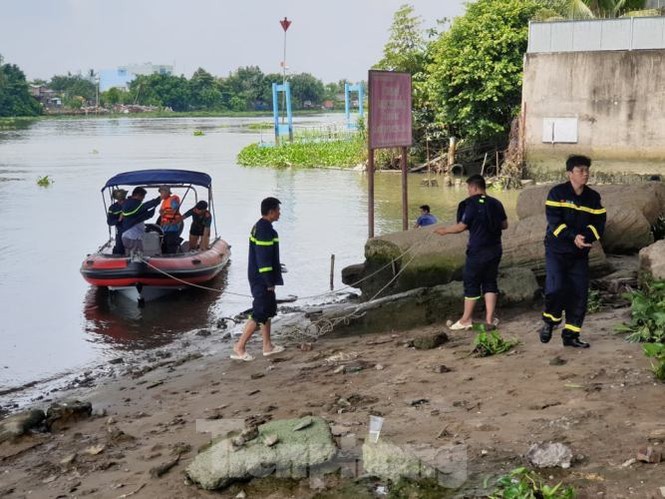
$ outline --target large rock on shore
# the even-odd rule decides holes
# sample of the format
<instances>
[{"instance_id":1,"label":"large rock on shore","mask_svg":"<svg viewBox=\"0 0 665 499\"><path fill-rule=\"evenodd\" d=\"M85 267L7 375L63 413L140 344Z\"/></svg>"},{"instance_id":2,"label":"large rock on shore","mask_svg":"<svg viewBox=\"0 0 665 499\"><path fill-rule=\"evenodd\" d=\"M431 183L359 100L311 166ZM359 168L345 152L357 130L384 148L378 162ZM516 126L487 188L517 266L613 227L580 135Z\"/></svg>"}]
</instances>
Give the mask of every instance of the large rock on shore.
<instances>
[{"instance_id":1,"label":"large rock on shore","mask_svg":"<svg viewBox=\"0 0 665 499\"><path fill-rule=\"evenodd\" d=\"M590 186L595 190L599 192L602 198L603 206L609 209L610 207L625 208L631 206L639 209L651 225L665 212L665 183L659 182L648 182L641 184L626 184ZM538 215L545 215L545 203L549 190L556 184L548 184L528 188L521 192L517 202L517 214L519 219L523 219Z\"/></svg>"},{"instance_id":2,"label":"large rock on shore","mask_svg":"<svg viewBox=\"0 0 665 499\"><path fill-rule=\"evenodd\" d=\"M642 249L639 253L640 271L641 271L649 275L656 280L665 280L665 240L660 240L649 246Z\"/></svg>"},{"instance_id":3,"label":"large rock on shore","mask_svg":"<svg viewBox=\"0 0 665 499\"><path fill-rule=\"evenodd\" d=\"M468 233L444 236L433 234L434 227L402 232L371 239L366 243L365 250L366 261L362 264L348 267L343 270L342 277L344 283L361 289L365 300L373 299L378 293L383 296L421 287L434 286L462 279ZM501 269L515 268L533 271L539 278L545 274L544 261L545 251L543 241L546 228L545 216L537 216L511 224L503 234L503 254ZM597 243L591 251L590 264L592 272L598 273L608 267L604 252ZM393 265L388 265L393 259L397 259Z\"/></svg>"},{"instance_id":4,"label":"large rock on shore","mask_svg":"<svg viewBox=\"0 0 665 499\"><path fill-rule=\"evenodd\" d=\"M264 477L274 473L285 478L302 477L312 468L326 463L336 456L337 450L328 425L322 418L312 417L309 425L301 419L279 420L269 422L258 427L258 437L239 448L235 448L231 438L225 438L198 455L186 470L187 476L200 487L209 490L224 488L236 481L241 481L259 477ZM305 428L297 429L305 424Z\"/></svg>"},{"instance_id":5,"label":"large rock on shore","mask_svg":"<svg viewBox=\"0 0 665 499\"><path fill-rule=\"evenodd\" d=\"M39 427L44 421L46 416L43 410L32 409L17 413L0 420L0 443L12 440L25 434L34 428Z\"/></svg>"},{"instance_id":6,"label":"large rock on shore","mask_svg":"<svg viewBox=\"0 0 665 499\"><path fill-rule=\"evenodd\" d=\"M423 444L400 446L380 439L377 443L365 442L362 447L363 461L363 467L365 474L396 482L402 478L416 480L431 479L448 488L458 488L467 480L467 465L468 457L465 445L431 445Z\"/></svg>"},{"instance_id":7,"label":"large rock on shore","mask_svg":"<svg viewBox=\"0 0 665 499\"><path fill-rule=\"evenodd\" d=\"M601 194L603 204L607 209L607 222L606 229L601 241L603 248L607 253L618 254L635 252L653 242L651 231L651 227L665 212L665 184L658 182L649 182L644 184L628 185L610 185L592 186ZM520 220L538 216L544 217L547 194L554 184L550 184L526 189L520 194L517 204L517 213Z\"/></svg>"},{"instance_id":8,"label":"large rock on shore","mask_svg":"<svg viewBox=\"0 0 665 499\"><path fill-rule=\"evenodd\" d=\"M281 331L291 334L301 331L305 340L308 334L323 334L315 330L320 326L324 328L332 326L332 330L328 331L324 329L323 333L331 335L342 335L364 333L385 332L387 327L395 332L443 322L447 319L457 319L461 313L464 293L462 284L459 280L447 284L414 289L358 304L334 304L307 311L304 319L301 314L290 318L283 318L274 326ZM502 308L514 306L531 306L539 288L535 275L530 270L523 268L511 268L500 271L498 283L500 291L499 304ZM311 324L306 324L307 319Z\"/></svg>"}]
</instances>

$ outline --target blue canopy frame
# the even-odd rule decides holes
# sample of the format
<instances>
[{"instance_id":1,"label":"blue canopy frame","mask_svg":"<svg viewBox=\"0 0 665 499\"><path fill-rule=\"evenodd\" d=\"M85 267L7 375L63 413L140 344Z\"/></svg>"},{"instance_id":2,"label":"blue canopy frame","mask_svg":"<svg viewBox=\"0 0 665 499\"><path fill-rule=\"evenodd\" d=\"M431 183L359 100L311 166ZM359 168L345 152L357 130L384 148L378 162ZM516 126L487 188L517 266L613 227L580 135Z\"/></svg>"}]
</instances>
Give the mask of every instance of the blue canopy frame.
<instances>
[{"instance_id":1,"label":"blue canopy frame","mask_svg":"<svg viewBox=\"0 0 665 499\"><path fill-rule=\"evenodd\" d=\"M215 232L215 237L218 237L214 201L212 195L212 181L211 176L206 173L186 170L164 169L147 169L120 173L110 178L101 189L105 212L107 208L106 200L104 196L104 191L108 189L108 193L111 203L113 202L112 197L112 191L119 186L159 186L163 185L174 186L187 186L189 190L193 186L205 187L208 191L208 203L213 219L213 225ZM109 226L109 238L112 239L111 230ZM196 196L196 189L193 190Z\"/></svg>"},{"instance_id":2,"label":"blue canopy frame","mask_svg":"<svg viewBox=\"0 0 665 499\"><path fill-rule=\"evenodd\" d=\"M173 170L152 169L148 170L142 170L120 173L109 179L101 190L111 187L123 185L161 185L188 184L200 186L210 189L212 181L210 175L200 172L184 170Z\"/></svg>"}]
</instances>

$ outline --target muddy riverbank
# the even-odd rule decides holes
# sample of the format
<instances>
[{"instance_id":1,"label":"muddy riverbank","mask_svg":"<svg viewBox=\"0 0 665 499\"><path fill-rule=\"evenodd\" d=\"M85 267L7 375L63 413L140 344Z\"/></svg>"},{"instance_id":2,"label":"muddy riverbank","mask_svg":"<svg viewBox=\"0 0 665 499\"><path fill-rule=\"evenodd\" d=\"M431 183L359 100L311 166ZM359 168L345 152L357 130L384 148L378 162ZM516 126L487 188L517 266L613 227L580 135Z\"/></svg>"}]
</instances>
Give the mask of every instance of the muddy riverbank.
<instances>
[{"instance_id":1,"label":"muddy riverbank","mask_svg":"<svg viewBox=\"0 0 665 499\"><path fill-rule=\"evenodd\" d=\"M0 490L10 497L123 497L137 490L136 497L234 497L242 490L250 497L314 497L341 485L335 477L315 484L307 480L258 481L234 485L220 493L204 492L185 481L183 471L212 437L205 422L236 421L255 415L276 419L313 415L322 417L344 434L352 434L359 447L366 436L369 414L385 417L381 439L397 444L462 445L466 453L467 479L462 486L463 494L483 496L483 481L523 464L523 456L534 442L555 441L569 445L575 456L570 470L546 470L544 477L574 485L581 497L655 497L663 483L662 465L630 461L639 449L651 445L657 448L665 438L665 424L661 421L663 384L655 383L639 345L626 343L612 328L627 318L630 309L611 309L589 317L586 337L594 344L588 352L564 348L556 340L544 347L534 333L540 317L537 311L521 311L503 317L502 334L521 341L512 353L486 358L470 357L473 334L466 332L448 332L449 342L433 350L417 350L407 345L412 337L442 330L441 324L409 331L340 338L323 338L304 351L291 343L286 353L269 360L262 358L250 363L232 363L222 351L232 340L216 328L208 331L219 342L220 350L156 360L149 369L130 371L93 388L79 388L64 395L92 402L93 416L52 433L37 433L0 446ZM175 455L181 457L159 478L154 470L173 461Z\"/></svg>"}]
</instances>

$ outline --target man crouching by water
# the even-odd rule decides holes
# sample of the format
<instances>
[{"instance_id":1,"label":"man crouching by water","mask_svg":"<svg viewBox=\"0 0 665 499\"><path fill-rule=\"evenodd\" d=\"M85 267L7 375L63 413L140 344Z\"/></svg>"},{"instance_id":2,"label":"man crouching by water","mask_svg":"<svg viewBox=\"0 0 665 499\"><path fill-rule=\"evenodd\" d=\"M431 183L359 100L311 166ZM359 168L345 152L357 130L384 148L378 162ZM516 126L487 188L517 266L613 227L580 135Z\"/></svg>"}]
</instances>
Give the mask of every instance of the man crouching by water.
<instances>
[{"instance_id":1,"label":"man crouching by water","mask_svg":"<svg viewBox=\"0 0 665 499\"><path fill-rule=\"evenodd\" d=\"M450 326L450 330L467 330L472 328L472 318L476 302L484 295L486 314L486 328L491 329L498 325L498 321L494 316L498 294L497 274L502 254L501 234L508 226L507 217L502 203L494 198L487 196L485 179L480 175L473 175L467 179L468 198L458 206L458 222L454 225L437 229L433 232L440 235L455 234L468 230L470 234L466 253L467 257L463 274L464 286L464 310L462 318Z\"/></svg>"},{"instance_id":2,"label":"man crouching by water","mask_svg":"<svg viewBox=\"0 0 665 499\"><path fill-rule=\"evenodd\" d=\"M279 242L278 235L271 223L278 221L280 217L280 201L273 197L268 197L261 202L261 213L262 217L252 228L249 241L248 277L253 299L252 312L240 338L234 347L234 352L231 356L232 360L253 361L254 357L245 350L247 341L260 326L263 342L263 355L267 357L284 351L284 347L271 343L271 318L276 315L277 309L275 286L283 284L282 273L279 252Z\"/></svg>"}]
</instances>

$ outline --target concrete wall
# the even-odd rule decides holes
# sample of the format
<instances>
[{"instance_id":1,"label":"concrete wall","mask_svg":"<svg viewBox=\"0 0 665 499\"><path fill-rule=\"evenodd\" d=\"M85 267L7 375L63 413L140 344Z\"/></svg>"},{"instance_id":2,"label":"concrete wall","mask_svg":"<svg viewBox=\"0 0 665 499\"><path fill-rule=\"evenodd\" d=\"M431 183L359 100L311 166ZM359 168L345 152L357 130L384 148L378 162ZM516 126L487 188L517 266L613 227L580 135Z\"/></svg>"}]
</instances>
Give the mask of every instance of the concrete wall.
<instances>
[{"instance_id":1,"label":"concrete wall","mask_svg":"<svg viewBox=\"0 0 665 499\"><path fill-rule=\"evenodd\" d=\"M609 172L665 173L665 50L650 50L556 53L531 53L526 55L525 64L522 108L525 112L525 146L527 161L531 167L561 168L565 157L572 153L588 154L593 158L596 165ZM544 118L577 118L578 143L543 143L543 122Z\"/></svg>"}]
</instances>

